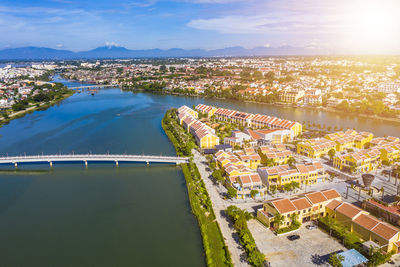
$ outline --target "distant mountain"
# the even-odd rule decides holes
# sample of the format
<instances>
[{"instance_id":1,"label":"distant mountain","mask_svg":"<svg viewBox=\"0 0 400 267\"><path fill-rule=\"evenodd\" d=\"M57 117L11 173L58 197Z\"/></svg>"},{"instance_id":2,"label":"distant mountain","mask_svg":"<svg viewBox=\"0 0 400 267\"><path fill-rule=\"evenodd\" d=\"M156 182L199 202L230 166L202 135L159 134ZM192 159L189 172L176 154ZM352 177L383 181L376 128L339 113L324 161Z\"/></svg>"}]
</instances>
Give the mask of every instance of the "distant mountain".
<instances>
[{"instance_id":1,"label":"distant mountain","mask_svg":"<svg viewBox=\"0 0 400 267\"><path fill-rule=\"evenodd\" d=\"M38 47L23 47L21 48L11 48L0 50L0 59L26 60L35 59L59 59L70 58L75 54L73 52L66 50L59 50L50 48Z\"/></svg>"},{"instance_id":2,"label":"distant mountain","mask_svg":"<svg viewBox=\"0 0 400 267\"><path fill-rule=\"evenodd\" d=\"M215 57L230 56L234 57L241 56L269 56L302 55L309 55L326 54L326 51L308 48L286 46L278 47L259 47L248 49L239 46L220 49L210 50L197 49L187 50L179 48L173 48L166 50L157 49L137 50L131 50L124 47L116 46L102 46L88 51L74 52L66 50L59 50L50 48L36 47L31 47L11 48L0 50L0 60L40 60L79 59L123 58L144 58L167 57Z\"/></svg>"}]
</instances>

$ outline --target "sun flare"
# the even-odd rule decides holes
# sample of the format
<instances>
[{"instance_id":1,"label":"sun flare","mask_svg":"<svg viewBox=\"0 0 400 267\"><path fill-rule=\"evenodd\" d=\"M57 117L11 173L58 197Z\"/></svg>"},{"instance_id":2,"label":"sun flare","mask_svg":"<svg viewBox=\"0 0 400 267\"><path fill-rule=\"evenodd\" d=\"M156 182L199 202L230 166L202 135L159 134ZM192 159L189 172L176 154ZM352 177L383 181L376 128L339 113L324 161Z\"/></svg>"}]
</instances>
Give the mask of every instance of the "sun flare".
<instances>
[{"instance_id":1,"label":"sun flare","mask_svg":"<svg viewBox=\"0 0 400 267\"><path fill-rule=\"evenodd\" d=\"M352 38L357 41L371 46L376 46L381 45L387 42L400 41L400 18L398 14L400 10L400 1L384 0L377 1L376 0L358 2L350 11L350 18L349 27Z\"/></svg>"}]
</instances>

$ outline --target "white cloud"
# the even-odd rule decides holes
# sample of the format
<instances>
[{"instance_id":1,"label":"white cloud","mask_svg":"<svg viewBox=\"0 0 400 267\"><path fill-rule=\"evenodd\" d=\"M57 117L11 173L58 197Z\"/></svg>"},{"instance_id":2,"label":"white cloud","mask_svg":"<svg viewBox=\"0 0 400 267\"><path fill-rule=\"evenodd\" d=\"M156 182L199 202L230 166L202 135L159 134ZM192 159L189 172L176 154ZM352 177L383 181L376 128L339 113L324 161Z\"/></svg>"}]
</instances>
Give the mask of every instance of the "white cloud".
<instances>
[{"instance_id":1,"label":"white cloud","mask_svg":"<svg viewBox=\"0 0 400 267\"><path fill-rule=\"evenodd\" d=\"M120 47L121 45L113 41L109 42L110 41L106 41L105 44L107 47Z\"/></svg>"}]
</instances>

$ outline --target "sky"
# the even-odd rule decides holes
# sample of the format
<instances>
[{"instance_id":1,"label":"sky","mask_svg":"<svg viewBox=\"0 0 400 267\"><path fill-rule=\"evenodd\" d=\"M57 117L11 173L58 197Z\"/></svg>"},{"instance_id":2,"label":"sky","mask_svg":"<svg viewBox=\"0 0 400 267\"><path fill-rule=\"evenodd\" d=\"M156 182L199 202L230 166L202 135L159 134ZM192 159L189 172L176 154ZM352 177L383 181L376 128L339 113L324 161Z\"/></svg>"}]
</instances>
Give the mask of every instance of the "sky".
<instances>
[{"instance_id":1,"label":"sky","mask_svg":"<svg viewBox=\"0 0 400 267\"><path fill-rule=\"evenodd\" d=\"M83 51L106 45L123 46L130 49L174 48L195 49L215 49L236 46L250 48L262 46L270 47L291 46L340 53L363 53L400 54L400 0L249 0L243 1L233 0L79 0L0 0L0 49L16 47L37 46L76 51Z\"/></svg>"}]
</instances>

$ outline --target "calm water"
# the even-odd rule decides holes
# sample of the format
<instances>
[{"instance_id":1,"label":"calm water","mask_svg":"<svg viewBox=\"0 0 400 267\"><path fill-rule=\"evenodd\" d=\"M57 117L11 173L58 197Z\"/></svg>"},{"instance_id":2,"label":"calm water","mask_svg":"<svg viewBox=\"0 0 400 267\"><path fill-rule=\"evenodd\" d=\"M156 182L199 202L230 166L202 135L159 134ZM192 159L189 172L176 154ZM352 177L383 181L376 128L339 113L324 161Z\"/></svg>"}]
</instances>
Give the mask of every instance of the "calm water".
<instances>
[{"instance_id":1,"label":"calm water","mask_svg":"<svg viewBox=\"0 0 400 267\"><path fill-rule=\"evenodd\" d=\"M7 173L14 168L7 166L0 173L0 266L205 266L200 234L197 223L190 210L184 178L179 167L168 165L121 164L118 169L112 164L89 164L89 169L85 169L83 164L56 164L52 172L47 165L20 165L20 169L28 172ZM86 93L76 94L54 107L28 115L0 128L0 154L75 153L100 153L163 154L174 155L174 150L159 125L164 112L171 106L179 105L183 98L171 103L163 97L147 95L136 95L116 89L104 90L93 96Z\"/></svg>"},{"instance_id":2,"label":"calm water","mask_svg":"<svg viewBox=\"0 0 400 267\"><path fill-rule=\"evenodd\" d=\"M204 266L203 250L197 223L190 210L184 179L179 169L174 166L166 165L121 164L118 168L111 164L90 164L87 170L82 164L56 164L52 172L47 165L20 165L20 169L27 172L8 172L13 166L1 166L0 177L0 265L5 266L172 266ZM118 89L105 89L93 96L86 93L77 94L46 110L27 115L0 128L0 154L5 155L53 153L118 153L166 155L174 155L174 150L160 126L163 115L167 109L185 104L189 106L201 103L247 111L268 114L299 121L309 121L333 126L348 127L371 131L379 135L400 135L400 124L379 121L318 111L227 101L125 92Z\"/></svg>"}]
</instances>

